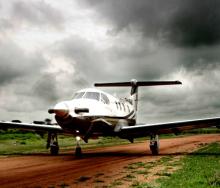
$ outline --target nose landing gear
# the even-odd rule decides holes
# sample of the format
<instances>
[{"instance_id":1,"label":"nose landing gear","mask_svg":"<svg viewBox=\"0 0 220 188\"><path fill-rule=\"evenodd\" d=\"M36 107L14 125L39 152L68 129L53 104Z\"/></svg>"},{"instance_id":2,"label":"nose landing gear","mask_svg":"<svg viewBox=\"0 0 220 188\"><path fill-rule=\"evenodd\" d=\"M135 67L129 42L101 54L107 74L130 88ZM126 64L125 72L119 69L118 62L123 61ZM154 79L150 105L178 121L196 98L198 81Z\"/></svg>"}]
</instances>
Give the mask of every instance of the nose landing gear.
<instances>
[{"instance_id":1,"label":"nose landing gear","mask_svg":"<svg viewBox=\"0 0 220 188\"><path fill-rule=\"evenodd\" d=\"M82 157L82 150L80 144L80 140L81 140L80 136L76 136L76 145L75 152L75 156L79 158Z\"/></svg>"}]
</instances>

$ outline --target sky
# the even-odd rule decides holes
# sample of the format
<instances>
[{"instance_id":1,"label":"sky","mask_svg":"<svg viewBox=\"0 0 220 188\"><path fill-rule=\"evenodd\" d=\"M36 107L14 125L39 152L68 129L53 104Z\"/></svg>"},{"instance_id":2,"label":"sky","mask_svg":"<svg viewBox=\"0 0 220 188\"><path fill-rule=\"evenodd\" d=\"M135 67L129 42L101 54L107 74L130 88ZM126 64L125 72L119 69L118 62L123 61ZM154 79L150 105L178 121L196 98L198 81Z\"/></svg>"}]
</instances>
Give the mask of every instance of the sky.
<instances>
[{"instance_id":1,"label":"sky","mask_svg":"<svg viewBox=\"0 0 220 188\"><path fill-rule=\"evenodd\" d=\"M129 81L134 78L141 81L154 80L179 80L184 84L175 86L143 87L139 89L138 122L154 123L219 116L220 106L220 17L220 1L216 0L140 0L136 1L130 0L73 0L54 1L50 0L12 0L8 1L0 0L0 120L8 120L19 119L23 121L43 120L47 118L54 118L46 112L59 101L70 100L77 90L87 87L93 87L94 82L108 82ZM101 88L119 97L129 97L129 88Z\"/></svg>"}]
</instances>

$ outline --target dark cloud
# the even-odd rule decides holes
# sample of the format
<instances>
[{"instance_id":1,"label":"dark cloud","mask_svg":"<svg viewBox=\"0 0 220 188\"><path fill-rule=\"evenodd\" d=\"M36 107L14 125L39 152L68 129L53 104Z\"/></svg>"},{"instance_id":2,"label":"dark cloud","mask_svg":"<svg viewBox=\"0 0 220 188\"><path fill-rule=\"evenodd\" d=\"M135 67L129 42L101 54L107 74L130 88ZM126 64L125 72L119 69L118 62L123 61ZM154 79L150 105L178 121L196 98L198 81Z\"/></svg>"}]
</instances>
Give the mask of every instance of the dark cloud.
<instances>
[{"instance_id":1,"label":"dark cloud","mask_svg":"<svg viewBox=\"0 0 220 188\"><path fill-rule=\"evenodd\" d=\"M68 59L68 61L72 63L78 74L78 76L87 80L91 86L95 80L95 82L106 81L125 81L134 78L141 80L145 79L148 80L156 79L171 72L176 70L176 64L178 64L178 50L172 49L167 49L162 47L158 47L155 49L151 49L151 47L147 44L147 40L142 39L142 41L138 40L131 45L121 45L121 43L116 43L108 48L104 49L96 46L89 41L78 36L71 36L58 42L54 46L54 53L58 54ZM161 61L165 66L161 66ZM129 42L129 40L125 42Z\"/></svg>"},{"instance_id":2,"label":"dark cloud","mask_svg":"<svg viewBox=\"0 0 220 188\"><path fill-rule=\"evenodd\" d=\"M63 40L56 43L54 48L54 52L61 55L69 60L72 64L76 70L76 72L79 77L81 73L82 74L86 76L88 80L95 79L97 79L103 76L106 72L106 63L103 58L101 52L94 44L89 41L78 36L70 36L67 38L63 39Z\"/></svg>"},{"instance_id":3,"label":"dark cloud","mask_svg":"<svg viewBox=\"0 0 220 188\"><path fill-rule=\"evenodd\" d=\"M17 45L12 40L4 38L6 39L0 41L0 87L2 84L6 84L19 77L21 77L27 75L31 75L36 72L39 72L45 63L44 59L43 59L42 55L37 52L33 54L27 54Z\"/></svg>"},{"instance_id":4,"label":"dark cloud","mask_svg":"<svg viewBox=\"0 0 220 188\"><path fill-rule=\"evenodd\" d=\"M216 67L220 64L220 56L219 52L220 48L219 44L214 46L205 46L194 48L188 48L184 50L181 51L181 55L179 57L179 61L178 65L184 66L185 67L189 70L201 70L203 69L210 70L214 69L215 71Z\"/></svg>"},{"instance_id":5,"label":"dark cloud","mask_svg":"<svg viewBox=\"0 0 220 188\"><path fill-rule=\"evenodd\" d=\"M184 85L175 87L168 86L153 88L140 88L139 117L142 122L157 122L208 117L215 115L219 112L220 107L219 100L220 69L219 64L220 60L219 29L219 5L218 1L178 0L169 0L165 1L159 0L151 1L147 0L143 1L123 0L115 1L95 0L91 1L83 0L84 4L97 12L94 16L90 11L81 9L79 14L73 10L73 15L68 12L58 12L64 9L66 5L59 9L57 3L48 4L44 1L17 1L13 4L9 3L9 7L13 7L11 12L4 10L8 14L0 19L0 31L4 31L6 38L0 35L0 107L6 111L2 113L6 117L21 115L25 119L29 111L33 117L47 117L47 109L59 101L70 99L74 92L85 87L91 87L94 82L115 81L127 81L133 78L140 80L182 80ZM94 23L107 31L106 36L94 37L90 39L88 35L84 36L84 32L78 33L79 27L86 27L88 22L88 31ZM32 40L33 27L46 27L59 28L63 26L67 29L58 35L51 29L51 40L47 44L47 39L42 43L43 30L34 31L33 35L38 35ZM120 97L128 96L130 88L101 88L111 93L118 93ZM27 40L31 40L29 44L31 52L25 50L28 46L21 44L26 47L23 49L19 46L21 34L24 30L28 35ZM19 35L14 32L10 32L11 27L18 31ZM90 15L88 19L83 16L81 21L81 15ZM20 23L25 25L21 31ZM39 45L42 50L37 52ZM1 8L6 8L4 3ZM76 16L78 20L75 24ZM54 39L54 43L50 43Z\"/></svg>"},{"instance_id":6,"label":"dark cloud","mask_svg":"<svg viewBox=\"0 0 220 188\"><path fill-rule=\"evenodd\" d=\"M190 72L197 70L211 70L216 69L220 61L219 51L220 27L220 2L216 0L207 1L189 0L184 1L176 0L172 0L164 1L160 0L150 1L134 1L130 0L112 1L99 0L95 1L90 1L84 0L87 6L94 9L101 19L105 19L111 22L113 32L109 32L117 35L117 37L122 35L122 33L127 33L127 40L117 42L110 48L106 54L112 63L109 63L110 70L114 70L116 66L121 71L117 71L126 78L130 77L145 80L159 79L165 76L177 71L183 67ZM148 44L152 43L153 47ZM116 37L112 34L112 38Z\"/></svg>"},{"instance_id":7,"label":"dark cloud","mask_svg":"<svg viewBox=\"0 0 220 188\"><path fill-rule=\"evenodd\" d=\"M50 26L56 28L61 28L64 23L64 16L59 11L43 1L34 2L20 1L16 1L13 5L12 13L13 15L13 19L17 21L19 23L24 21L31 24L38 26L45 26L43 25Z\"/></svg>"},{"instance_id":8,"label":"dark cloud","mask_svg":"<svg viewBox=\"0 0 220 188\"><path fill-rule=\"evenodd\" d=\"M187 118L190 119L218 116L219 114L219 104L220 106L219 98L220 88L218 87L220 83L220 79L219 74L220 66L218 65L215 70L211 67L206 69L199 68L193 71L187 71L185 70L179 73L178 75L180 79L183 83L183 85L173 86L166 86L146 88L140 88L140 115L141 119L147 119L151 122L152 121L157 122L166 121L183 120Z\"/></svg>"},{"instance_id":9,"label":"dark cloud","mask_svg":"<svg viewBox=\"0 0 220 188\"><path fill-rule=\"evenodd\" d=\"M125 29L137 30L147 37L152 37L158 40L166 41L178 46L191 46L193 47L203 45L211 45L218 44L220 40L220 2L217 0L206 0L202 1L198 0L187 0L183 1L179 0L169 0L165 1L161 0L150 1L150 0L135 1L131 0L111 1L100 0L94 1L89 1L85 0L85 2L96 9L98 14L100 14L113 23L113 26L116 33Z\"/></svg>"},{"instance_id":10,"label":"dark cloud","mask_svg":"<svg viewBox=\"0 0 220 188\"><path fill-rule=\"evenodd\" d=\"M134 78L142 80L146 79L147 80L157 79L174 71L178 68L180 52L178 49L162 47L157 44L155 45L157 46L152 48L148 46L148 40L142 39L142 41L139 40L132 45L127 42L127 46L121 46L116 44L109 49L108 48L109 62L112 71L115 69L114 73L122 75L127 79Z\"/></svg>"},{"instance_id":11,"label":"dark cloud","mask_svg":"<svg viewBox=\"0 0 220 188\"><path fill-rule=\"evenodd\" d=\"M69 72L59 70L58 72L50 73L43 73L38 77L36 82L33 85L31 93L34 96L40 101L44 101L45 105L44 107L46 108L58 102L63 99L64 100L71 99L76 91L83 88L84 87L88 87L88 85L87 81L83 79L81 75L77 73L76 74L68 73Z\"/></svg>"},{"instance_id":12,"label":"dark cloud","mask_svg":"<svg viewBox=\"0 0 220 188\"><path fill-rule=\"evenodd\" d=\"M56 79L56 75L52 74L44 74L36 81L38 82L34 84L33 89L33 95L39 97L39 99L43 99L48 105L49 102L49 104L54 102L58 100L60 96L58 90L57 92Z\"/></svg>"},{"instance_id":13,"label":"dark cloud","mask_svg":"<svg viewBox=\"0 0 220 188\"><path fill-rule=\"evenodd\" d=\"M217 0L206 0L202 1L198 0L189 0L185 1L182 1L181 5L178 10L174 16L175 16L170 23L169 27L171 31L170 36L171 41L179 45L185 46L189 46L212 45L219 44L220 40L220 2Z\"/></svg>"}]
</instances>

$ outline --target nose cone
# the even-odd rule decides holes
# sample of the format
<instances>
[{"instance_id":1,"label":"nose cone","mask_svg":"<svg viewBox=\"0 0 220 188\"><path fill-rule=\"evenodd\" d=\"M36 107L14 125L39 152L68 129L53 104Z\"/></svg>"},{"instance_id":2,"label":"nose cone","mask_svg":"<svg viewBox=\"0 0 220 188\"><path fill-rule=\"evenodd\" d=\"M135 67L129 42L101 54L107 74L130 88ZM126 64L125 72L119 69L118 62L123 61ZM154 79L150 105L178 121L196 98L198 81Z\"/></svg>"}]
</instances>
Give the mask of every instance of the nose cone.
<instances>
[{"instance_id":1,"label":"nose cone","mask_svg":"<svg viewBox=\"0 0 220 188\"><path fill-rule=\"evenodd\" d=\"M54 108L53 109L49 109L48 112L49 113L51 114L54 113L59 117L61 118L65 118L69 116L69 110L67 104L63 102L56 104Z\"/></svg>"}]
</instances>

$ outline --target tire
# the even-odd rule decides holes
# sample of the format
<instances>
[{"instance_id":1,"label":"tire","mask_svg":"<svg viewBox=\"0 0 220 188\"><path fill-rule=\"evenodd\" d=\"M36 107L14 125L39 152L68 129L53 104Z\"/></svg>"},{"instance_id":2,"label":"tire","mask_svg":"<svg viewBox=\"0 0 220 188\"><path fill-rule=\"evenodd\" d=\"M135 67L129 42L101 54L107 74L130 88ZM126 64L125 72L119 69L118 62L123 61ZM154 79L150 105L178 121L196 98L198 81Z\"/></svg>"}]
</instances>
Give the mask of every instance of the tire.
<instances>
[{"instance_id":1,"label":"tire","mask_svg":"<svg viewBox=\"0 0 220 188\"><path fill-rule=\"evenodd\" d=\"M75 156L80 158L81 156L82 158L82 154L81 147L76 147L75 152Z\"/></svg>"},{"instance_id":2,"label":"tire","mask_svg":"<svg viewBox=\"0 0 220 188\"><path fill-rule=\"evenodd\" d=\"M59 151L59 147L57 142L55 142L51 147L50 145L50 149L51 155L58 155Z\"/></svg>"},{"instance_id":3,"label":"tire","mask_svg":"<svg viewBox=\"0 0 220 188\"><path fill-rule=\"evenodd\" d=\"M150 145L150 149L152 154L154 155L158 155L159 153L159 148L157 142L154 142L154 143Z\"/></svg>"}]
</instances>

